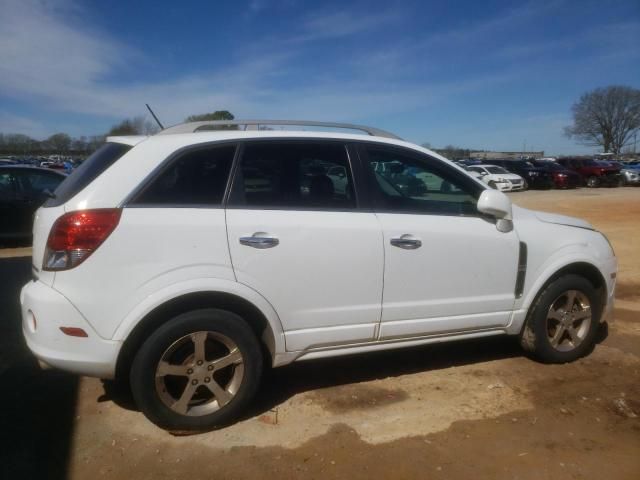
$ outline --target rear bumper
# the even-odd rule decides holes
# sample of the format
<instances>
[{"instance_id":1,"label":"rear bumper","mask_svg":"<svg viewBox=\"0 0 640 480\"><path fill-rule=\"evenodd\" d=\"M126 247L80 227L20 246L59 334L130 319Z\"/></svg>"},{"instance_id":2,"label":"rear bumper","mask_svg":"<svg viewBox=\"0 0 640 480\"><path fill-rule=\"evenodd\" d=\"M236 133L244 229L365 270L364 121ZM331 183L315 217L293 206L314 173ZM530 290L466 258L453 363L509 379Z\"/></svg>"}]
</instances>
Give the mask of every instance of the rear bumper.
<instances>
[{"instance_id":1,"label":"rear bumper","mask_svg":"<svg viewBox=\"0 0 640 480\"><path fill-rule=\"evenodd\" d=\"M40 281L32 281L24 286L20 295L23 333L28 347L40 361L52 367L78 374L103 378L113 378L115 374L115 367L121 343L101 338L73 305L60 293ZM67 335L61 331L60 327L71 327L80 328L86 332L87 337L76 337Z\"/></svg>"}]
</instances>

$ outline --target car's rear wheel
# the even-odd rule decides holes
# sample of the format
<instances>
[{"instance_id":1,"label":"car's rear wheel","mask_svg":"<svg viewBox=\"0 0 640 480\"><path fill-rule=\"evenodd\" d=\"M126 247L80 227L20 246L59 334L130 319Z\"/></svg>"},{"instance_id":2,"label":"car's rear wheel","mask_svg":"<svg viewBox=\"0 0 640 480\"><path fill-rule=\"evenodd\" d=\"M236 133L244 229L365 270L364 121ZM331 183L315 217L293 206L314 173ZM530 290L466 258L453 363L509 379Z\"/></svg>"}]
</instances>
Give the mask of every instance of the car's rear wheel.
<instances>
[{"instance_id":1,"label":"car's rear wheel","mask_svg":"<svg viewBox=\"0 0 640 480\"><path fill-rule=\"evenodd\" d=\"M593 188L598 187L600 182L599 181L598 177L593 175L587 178L587 187Z\"/></svg>"},{"instance_id":2,"label":"car's rear wheel","mask_svg":"<svg viewBox=\"0 0 640 480\"><path fill-rule=\"evenodd\" d=\"M531 308L520 338L522 347L539 360L548 363L563 363L575 360L590 352L593 347L598 330L599 316L601 309L596 291L592 284L584 278L576 275L566 275L551 282L539 296Z\"/></svg>"},{"instance_id":3,"label":"car's rear wheel","mask_svg":"<svg viewBox=\"0 0 640 480\"><path fill-rule=\"evenodd\" d=\"M179 315L163 325L148 338L134 358L130 380L133 395L137 405L150 420L161 428L176 432L189 432L204 431L225 425L234 420L256 392L262 372L262 357L260 347L254 334L242 318L230 312L216 309L202 309Z\"/></svg>"}]
</instances>

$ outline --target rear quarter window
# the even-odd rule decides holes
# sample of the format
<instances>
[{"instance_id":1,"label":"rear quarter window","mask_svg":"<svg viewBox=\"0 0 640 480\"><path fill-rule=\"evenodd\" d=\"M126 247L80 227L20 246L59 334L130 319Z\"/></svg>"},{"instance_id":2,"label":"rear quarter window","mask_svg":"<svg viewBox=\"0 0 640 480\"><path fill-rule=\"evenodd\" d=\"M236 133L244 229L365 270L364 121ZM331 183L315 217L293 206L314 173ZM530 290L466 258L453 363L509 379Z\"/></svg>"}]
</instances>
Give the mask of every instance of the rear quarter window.
<instances>
[{"instance_id":1,"label":"rear quarter window","mask_svg":"<svg viewBox=\"0 0 640 480\"><path fill-rule=\"evenodd\" d=\"M107 143L99 148L89 157L57 187L54 193L55 198L51 198L45 202L44 207L56 207L64 204L89 185L94 180L132 148L130 145L115 143Z\"/></svg>"}]
</instances>

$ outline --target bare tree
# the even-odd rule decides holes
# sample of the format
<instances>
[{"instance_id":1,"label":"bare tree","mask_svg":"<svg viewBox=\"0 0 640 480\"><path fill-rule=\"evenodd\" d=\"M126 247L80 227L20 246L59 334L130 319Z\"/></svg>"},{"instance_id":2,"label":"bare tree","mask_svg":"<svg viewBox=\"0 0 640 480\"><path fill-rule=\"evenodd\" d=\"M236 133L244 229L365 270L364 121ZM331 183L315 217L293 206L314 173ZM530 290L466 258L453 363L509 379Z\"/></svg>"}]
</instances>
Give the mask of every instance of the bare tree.
<instances>
[{"instance_id":1,"label":"bare tree","mask_svg":"<svg viewBox=\"0 0 640 480\"><path fill-rule=\"evenodd\" d=\"M604 151L619 154L623 147L631 143L633 137L640 129L640 90L624 86L608 86L610 87L598 88L585 94L572 106L573 118L573 125L565 128L565 134L570 138L575 138L581 143L591 146L602 146Z\"/></svg>"}]
</instances>

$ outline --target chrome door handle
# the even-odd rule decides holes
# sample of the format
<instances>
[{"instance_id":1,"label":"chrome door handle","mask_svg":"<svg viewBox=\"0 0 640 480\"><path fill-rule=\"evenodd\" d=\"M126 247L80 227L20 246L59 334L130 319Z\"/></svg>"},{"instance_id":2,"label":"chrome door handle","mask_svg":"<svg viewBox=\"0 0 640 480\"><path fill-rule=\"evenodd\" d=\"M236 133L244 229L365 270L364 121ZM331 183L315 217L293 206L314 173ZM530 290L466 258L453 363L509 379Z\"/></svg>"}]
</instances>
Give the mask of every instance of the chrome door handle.
<instances>
[{"instance_id":1,"label":"chrome door handle","mask_svg":"<svg viewBox=\"0 0 640 480\"><path fill-rule=\"evenodd\" d=\"M405 234L399 237L389 239L391 244L391 245L400 248L410 250L416 249L421 247L422 243L420 239L414 237L408 234Z\"/></svg>"},{"instance_id":2,"label":"chrome door handle","mask_svg":"<svg viewBox=\"0 0 640 480\"><path fill-rule=\"evenodd\" d=\"M279 239L275 237L269 235L262 232L258 232L253 235L249 237L241 237L239 240L240 244L251 247L259 249L265 249L274 247L279 244Z\"/></svg>"}]
</instances>

